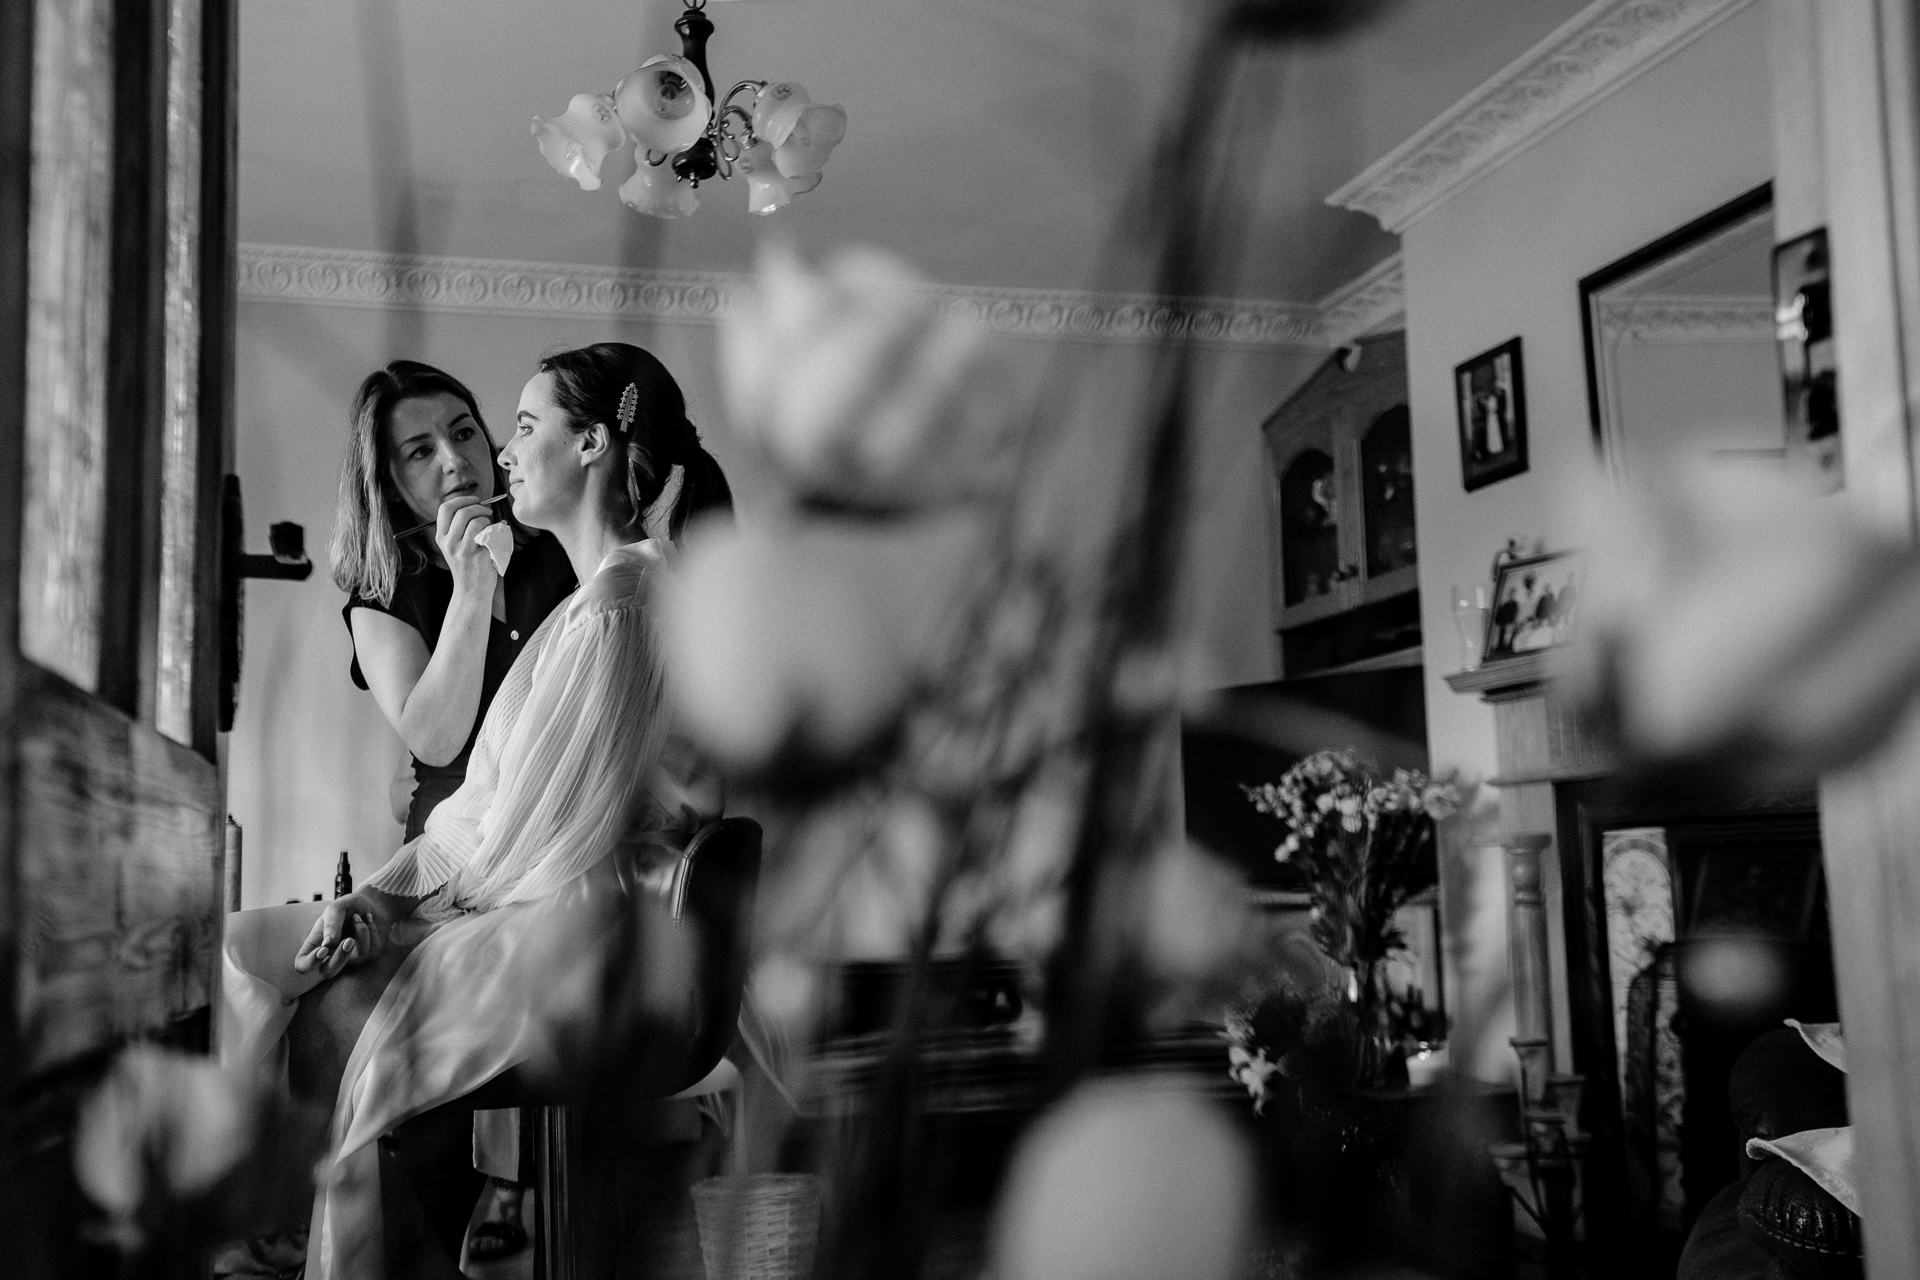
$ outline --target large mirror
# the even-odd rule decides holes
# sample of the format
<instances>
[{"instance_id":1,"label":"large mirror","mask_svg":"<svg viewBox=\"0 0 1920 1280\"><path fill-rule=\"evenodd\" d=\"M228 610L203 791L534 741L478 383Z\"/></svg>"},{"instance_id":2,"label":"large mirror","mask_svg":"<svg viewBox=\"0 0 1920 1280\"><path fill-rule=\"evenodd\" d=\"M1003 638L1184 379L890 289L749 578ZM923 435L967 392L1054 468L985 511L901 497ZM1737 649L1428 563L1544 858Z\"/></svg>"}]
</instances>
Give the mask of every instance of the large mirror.
<instances>
[{"instance_id":1,"label":"large mirror","mask_svg":"<svg viewBox=\"0 0 1920 1280\"><path fill-rule=\"evenodd\" d=\"M1697 460L1784 462L1789 450L1774 314L1772 264L1775 236L1770 186L1763 185L1581 281L1590 405L1597 445L1615 482L1644 481L1679 463Z\"/></svg>"}]
</instances>

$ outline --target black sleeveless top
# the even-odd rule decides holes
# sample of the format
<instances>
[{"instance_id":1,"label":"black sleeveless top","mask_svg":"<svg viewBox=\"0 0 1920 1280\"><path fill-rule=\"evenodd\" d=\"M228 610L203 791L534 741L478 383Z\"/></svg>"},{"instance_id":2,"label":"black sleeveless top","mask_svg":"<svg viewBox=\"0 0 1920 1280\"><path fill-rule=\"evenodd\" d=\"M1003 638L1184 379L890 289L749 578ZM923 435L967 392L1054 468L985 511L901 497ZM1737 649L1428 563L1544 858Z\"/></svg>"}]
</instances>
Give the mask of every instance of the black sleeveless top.
<instances>
[{"instance_id":1,"label":"black sleeveless top","mask_svg":"<svg viewBox=\"0 0 1920 1280\"><path fill-rule=\"evenodd\" d=\"M446 765L429 765L414 757L414 775L419 782L434 778L463 780L478 729L508 669L542 621L577 585L567 554L553 535L535 530L528 541L516 547L504 578L504 620L491 617L480 700L472 729L459 754ZM421 636L429 652L434 652L453 592L452 573L441 564L430 563L420 571L401 575L389 605L361 595L352 596L342 612L352 638L351 611L361 607L387 614L413 627ZM349 670L357 688L368 689L356 653Z\"/></svg>"}]
</instances>

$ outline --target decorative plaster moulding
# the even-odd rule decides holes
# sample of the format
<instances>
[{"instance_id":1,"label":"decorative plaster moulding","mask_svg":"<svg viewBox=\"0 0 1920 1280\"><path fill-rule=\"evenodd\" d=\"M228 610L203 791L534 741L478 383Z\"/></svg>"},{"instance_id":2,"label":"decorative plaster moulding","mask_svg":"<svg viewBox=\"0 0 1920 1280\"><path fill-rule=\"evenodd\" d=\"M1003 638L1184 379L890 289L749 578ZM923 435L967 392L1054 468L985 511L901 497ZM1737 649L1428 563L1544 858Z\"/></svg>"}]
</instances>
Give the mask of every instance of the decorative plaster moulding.
<instances>
[{"instance_id":1,"label":"decorative plaster moulding","mask_svg":"<svg viewBox=\"0 0 1920 1280\"><path fill-rule=\"evenodd\" d=\"M1337 346L1359 336L1380 330L1404 316L1404 281L1401 255L1396 253L1328 295L1317 306L1317 329L1326 345Z\"/></svg>"},{"instance_id":2,"label":"decorative plaster moulding","mask_svg":"<svg viewBox=\"0 0 1920 1280\"><path fill-rule=\"evenodd\" d=\"M1772 299L1762 296L1668 296L1641 299L1622 299L1601 304L1598 317L1603 337L1608 342L1628 341L1643 344L1724 343L1772 343L1776 337L1776 321Z\"/></svg>"},{"instance_id":3,"label":"decorative plaster moulding","mask_svg":"<svg viewBox=\"0 0 1920 1280\"><path fill-rule=\"evenodd\" d=\"M730 273L680 272L244 244L239 247L239 296L247 300L495 315L606 317L681 323L712 323L752 291L752 277ZM1128 343L1185 335L1199 345L1244 349L1327 348L1345 337L1329 338L1322 307L1292 303L1209 298L1176 300L1151 296L931 284L926 290L930 303L943 310L971 316L993 333L1014 337ZM1343 321L1374 304L1339 291Z\"/></svg>"},{"instance_id":4,"label":"decorative plaster moulding","mask_svg":"<svg viewBox=\"0 0 1920 1280\"><path fill-rule=\"evenodd\" d=\"M1597 0L1413 136L1328 197L1328 204L1372 215L1389 231L1399 233L1459 188L1488 173L1756 0Z\"/></svg>"}]
</instances>

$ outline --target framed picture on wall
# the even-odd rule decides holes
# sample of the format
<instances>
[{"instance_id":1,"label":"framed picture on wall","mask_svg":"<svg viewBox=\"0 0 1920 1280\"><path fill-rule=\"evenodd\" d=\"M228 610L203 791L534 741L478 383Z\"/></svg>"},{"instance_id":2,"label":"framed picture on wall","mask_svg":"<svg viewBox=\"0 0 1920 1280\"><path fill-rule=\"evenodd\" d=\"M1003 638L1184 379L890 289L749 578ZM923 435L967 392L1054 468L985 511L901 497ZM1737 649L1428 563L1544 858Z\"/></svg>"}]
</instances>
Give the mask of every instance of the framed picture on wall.
<instances>
[{"instance_id":1,"label":"framed picture on wall","mask_svg":"<svg viewBox=\"0 0 1920 1280\"><path fill-rule=\"evenodd\" d=\"M1457 366L1455 373L1456 396L1464 489L1468 491L1523 473L1528 469L1525 392L1520 337L1516 337Z\"/></svg>"},{"instance_id":2,"label":"framed picture on wall","mask_svg":"<svg viewBox=\"0 0 1920 1280\"><path fill-rule=\"evenodd\" d=\"M1562 645L1572 640L1577 621L1582 560L1578 552L1563 551L1503 560L1497 564L1487 627L1483 661L1493 661Z\"/></svg>"},{"instance_id":3,"label":"framed picture on wall","mask_svg":"<svg viewBox=\"0 0 1920 1280\"><path fill-rule=\"evenodd\" d=\"M1824 492L1838 491L1842 482L1836 359L1827 231L1822 227L1773 249L1773 278L1777 336L1785 398L1786 452L1805 464L1801 469L1817 476Z\"/></svg>"}]
</instances>

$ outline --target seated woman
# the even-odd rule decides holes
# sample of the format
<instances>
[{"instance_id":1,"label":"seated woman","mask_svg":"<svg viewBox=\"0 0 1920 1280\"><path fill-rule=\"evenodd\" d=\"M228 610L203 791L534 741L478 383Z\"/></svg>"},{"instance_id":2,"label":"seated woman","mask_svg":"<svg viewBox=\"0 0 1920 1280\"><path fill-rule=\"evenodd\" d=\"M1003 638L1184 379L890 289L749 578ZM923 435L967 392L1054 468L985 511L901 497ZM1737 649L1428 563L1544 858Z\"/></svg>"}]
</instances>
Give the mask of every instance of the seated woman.
<instances>
[{"instance_id":1,"label":"seated woman","mask_svg":"<svg viewBox=\"0 0 1920 1280\"><path fill-rule=\"evenodd\" d=\"M463 784L428 816L424 830L356 892L324 905L296 949L271 945L293 925L270 911L242 913L229 923L223 1058L264 1060L285 1040L293 1090L333 1108L332 1149L323 1164L308 1246L308 1280L379 1277L385 1266L376 1140L403 1120L466 1094L541 1051L545 1031L537 1015L562 961L546 916L618 843L649 849L662 866L721 808L718 788L668 736L658 649L647 609L664 550L644 532L666 506L665 532L676 537L691 516L732 505L726 480L686 419L682 394L663 365L638 347L607 343L547 358L522 393L515 435L500 453L521 522L557 537L583 586L541 625L513 663L482 723ZM591 938L562 936L559 946L588 947Z\"/></svg>"}]
</instances>

